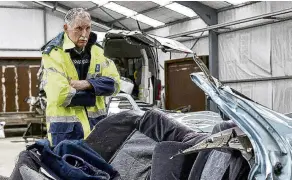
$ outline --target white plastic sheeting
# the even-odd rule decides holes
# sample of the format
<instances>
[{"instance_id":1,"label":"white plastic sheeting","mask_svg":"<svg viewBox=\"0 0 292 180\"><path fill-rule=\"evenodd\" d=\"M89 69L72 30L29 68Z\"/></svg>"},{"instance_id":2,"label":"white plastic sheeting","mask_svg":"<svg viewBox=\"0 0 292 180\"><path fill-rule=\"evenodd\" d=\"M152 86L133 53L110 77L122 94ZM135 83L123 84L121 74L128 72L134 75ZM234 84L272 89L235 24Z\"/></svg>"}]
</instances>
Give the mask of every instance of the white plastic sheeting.
<instances>
[{"instance_id":1,"label":"white plastic sheeting","mask_svg":"<svg viewBox=\"0 0 292 180\"><path fill-rule=\"evenodd\" d=\"M291 113L292 111L292 80L288 79L289 80L282 80L274 81L273 84L273 109L279 112L284 113Z\"/></svg>"},{"instance_id":2,"label":"white plastic sheeting","mask_svg":"<svg viewBox=\"0 0 292 180\"><path fill-rule=\"evenodd\" d=\"M270 61L271 39L270 26L265 26L265 28L261 27L239 31L224 34L220 34L218 38L219 44L219 79L224 81L225 80L232 80L251 79L263 77L271 77L271 65Z\"/></svg>"},{"instance_id":3,"label":"white plastic sheeting","mask_svg":"<svg viewBox=\"0 0 292 180\"><path fill-rule=\"evenodd\" d=\"M199 39L195 46L194 46L192 50L199 56L204 56L209 55L209 41L208 37L203 38ZM182 43L189 48L191 48L193 45L197 40L189 40L191 41L186 41Z\"/></svg>"},{"instance_id":4,"label":"white plastic sheeting","mask_svg":"<svg viewBox=\"0 0 292 180\"><path fill-rule=\"evenodd\" d=\"M2 27L0 30L1 37L0 40L0 48L17 48L24 49L35 48L39 48L44 42L43 10L29 9L18 9L8 8L6 9L1 9L0 14L0 20Z\"/></svg>"},{"instance_id":5,"label":"white plastic sheeting","mask_svg":"<svg viewBox=\"0 0 292 180\"><path fill-rule=\"evenodd\" d=\"M47 41L48 41L57 36L63 29L64 21L62 17L64 16L63 14L55 11L56 12L52 12L49 10L46 11L46 15L47 27L46 25L47 31Z\"/></svg>"},{"instance_id":6,"label":"white plastic sheeting","mask_svg":"<svg viewBox=\"0 0 292 180\"><path fill-rule=\"evenodd\" d=\"M207 26L204 22L203 20L198 18L199 19L195 19L191 20L176 24L161 28L150 31L147 32L147 33L163 37L167 37L167 36L176 34L193 30L198 29L199 29L203 28Z\"/></svg>"},{"instance_id":7,"label":"white plastic sheeting","mask_svg":"<svg viewBox=\"0 0 292 180\"><path fill-rule=\"evenodd\" d=\"M274 110L281 113L291 113L292 111L292 80L288 79L284 80L262 81L256 82L252 82L225 84L236 90L242 93L256 102Z\"/></svg>"},{"instance_id":8,"label":"white plastic sheeting","mask_svg":"<svg viewBox=\"0 0 292 180\"><path fill-rule=\"evenodd\" d=\"M229 10L220 12L218 14L218 23L221 23L228 22L250 17L257 16L264 14L278 11L286 9L292 8L292 2L290 1L262 1L253 4L247 5L242 7ZM255 23L267 21L265 20L259 20L256 22L250 22L233 26L233 28L236 27L240 27L253 24ZM277 16L280 17L291 16L291 14L286 14L284 15Z\"/></svg>"},{"instance_id":9,"label":"white plastic sheeting","mask_svg":"<svg viewBox=\"0 0 292 180\"><path fill-rule=\"evenodd\" d=\"M267 25L255 28L228 33L219 35L219 80L234 80L251 79L267 77L292 76L292 21L283 22ZM233 83L228 85L241 92L252 99L261 104L282 113L292 112L292 80L274 80L272 81L253 82L243 83ZM260 15L285 9L292 8L292 2L281 2L265 1L238 8L218 13L218 19L219 23L228 22L241 19ZM236 28L261 22L268 20L260 20L237 25L231 27ZM280 16L281 17L291 16L291 13Z\"/></svg>"},{"instance_id":10,"label":"white plastic sheeting","mask_svg":"<svg viewBox=\"0 0 292 180\"><path fill-rule=\"evenodd\" d=\"M267 3L269 3L271 8L271 12L279 11L285 9L292 8L292 2L290 1L267 1Z\"/></svg>"},{"instance_id":11,"label":"white plastic sheeting","mask_svg":"<svg viewBox=\"0 0 292 180\"><path fill-rule=\"evenodd\" d=\"M233 80L251 79L268 77L291 76L292 72L292 21L286 21L284 22L276 23L255 28L232 32L219 35L219 79L224 81ZM237 83L227 84L235 89L263 105L282 113L287 113L292 112L292 80L274 80L272 81L253 82L243 83ZM235 9L220 13L218 18L221 23L258 15L290 8L292 7L292 2L262 2L240 8ZM281 17L287 16L292 14L288 14Z\"/></svg>"},{"instance_id":12,"label":"white plastic sheeting","mask_svg":"<svg viewBox=\"0 0 292 180\"><path fill-rule=\"evenodd\" d=\"M225 84L236 90L240 92L250 98L256 102L276 111L282 113L291 113L292 111L292 80L288 79L284 80L262 81L257 82L235 83L229 84Z\"/></svg>"},{"instance_id":13,"label":"white plastic sheeting","mask_svg":"<svg viewBox=\"0 0 292 180\"><path fill-rule=\"evenodd\" d=\"M271 36L271 49L272 73L274 77L280 76L291 75L292 75L292 21L287 21L285 22L278 23L272 25Z\"/></svg>"},{"instance_id":14,"label":"white plastic sheeting","mask_svg":"<svg viewBox=\"0 0 292 180\"><path fill-rule=\"evenodd\" d=\"M218 23L221 24L219 23L229 22L241 19L252 17L264 14L270 12L271 12L270 3L268 2L258 2L260 3L256 3L245 6L238 8L233 9L221 12L218 13ZM243 27L249 25L256 24L254 23L264 22L268 20L257 20L259 21L254 21L240 24L236 25L230 26L232 28L236 28Z\"/></svg>"},{"instance_id":15,"label":"white plastic sheeting","mask_svg":"<svg viewBox=\"0 0 292 180\"><path fill-rule=\"evenodd\" d=\"M0 2L0 6L14 6L10 8L0 8L0 21L5 28L1 28L0 32L2 35L0 39L0 48L8 49L40 49L45 42L44 33L44 15L42 9L22 9L17 7L25 7L36 8L41 6L36 5L31 2L7 2L3 1L5 2ZM63 30L63 15L60 13L55 11L54 13L47 9L46 14L46 21L47 42ZM0 51L0 57L41 57L41 53L38 51Z\"/></svg>"},{"instance_id":16,"label":"white plastic sheeting","mask_svg":"<svg viewBox=\"0 0 292 180\"><path fill-rule=\"evenodd\" d=\"M220 12L218 14L218 24L222 23L234 21L238 20L257 16L278 11L292 8L292 2L290 1L261 1L263 2L259 2L248 5L242 7L229 10ZM244 27L265 22L270 22L273 20L269 19L260 19L258 20L252 21L235 25L229 27L233 29L235 28ZM292 17L292 13L288 13L276 16L277 18Z\"/></svg>"},{"instance_id":17,"label":"white plastic sheeting","mask_svg":"<svg viewBox=\"0 0 292 180\"><path fill-rule=\"evenodd\" d=\"M269 108L273 108L273 85L272 81L261 81L257 82L251 82L239 83L235 83L225 84L236 90L240 92L251 99L258 103L263 105Z\"/></svg>"}]
</instances>

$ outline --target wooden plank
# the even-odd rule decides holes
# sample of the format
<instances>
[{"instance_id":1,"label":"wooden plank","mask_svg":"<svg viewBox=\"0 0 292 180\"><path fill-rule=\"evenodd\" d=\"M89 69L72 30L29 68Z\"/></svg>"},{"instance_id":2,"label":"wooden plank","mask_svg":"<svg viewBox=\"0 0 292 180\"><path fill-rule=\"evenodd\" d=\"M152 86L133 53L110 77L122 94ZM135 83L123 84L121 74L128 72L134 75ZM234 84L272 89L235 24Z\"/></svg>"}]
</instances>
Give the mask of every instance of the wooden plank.
<instances>
[{"instance_id":1,"label":"wooden plank","mask_svg":"<svg viewBox=\"0 0 292 180\"><path fill-rule=\"evenodd\" d=\"M2 73L3 75L2 70L2 66L0 66L0 112L3 112L3 97L2 82Z\"/></svg>"},{"instance_id":2,"label":"wooden plank","mask_svg":"<svg viewBox=\"0 0 292 180\"><path fill-rule=\"evenodd\" d=\"M27 124L27 123L26 119L34 118L42 118L42 116L40 116L36 117L35 113L33 112L8 112L4 113L0 113L0 122L4 121L5 123L6 121L6 125L23 125Z\"/></svg>"},{"instance_id":3,"label":"wooden plank","mask_svg":"<svg viewBox=\"0 0 292 180\"><path fill-rule=\"evenodd\" d=\"M6 112L15 112L17 111L15 101L15 97L16 95L15 90L16 86L15 73L14 67L9 67L5 69L4 78L5 76L5 83L4 83L6 90L5 89L6 107Z\"/></svg>"},{"instance_id":4,"label":"wooden plank","mask_svg":"<svg viewBox=\"0 0 292 180\"><path fill-rule=\"evenodd\" d=\"M21 112L0 112L0 117L11 116L19 116L17 117L22 116L35 116L35 112L25 111Z\"/></svg>"},{"instance_id":5,"label":"wooden plank","mask_svg":"<svg viewBox=\"0 0 292 180\"><path fill-rule=\"evenodd\" d=\"M37 96L39 92L38 88L39 82L37 78L37 73L39 69L39 67L32 67L30 68L31 74L31 95L33 96Z\"/></svg>"},{"instance_id":6,"label":"wooden plank","mask_svg":"<svg viewBox=\"0 0 292 180\"><path fill-rule=\"evenodd\" d=\"M16 60L21 61L25 60L36 61L41 61L41 57L0 57L0 60Z\"/></svg>"},{"instance_id":7,"label":"wooden plank","mask_svg":"<svg viewBox=\"0 0 292 180\"><path fill-rule=\"evenodd\" d=\"M19 111L29 111L29 105L24 101L28 96L29 98L29 76L28 72L29 68L28 66L19 66L17 67L18 81L18 97Z\"/></svg>"}]
</instances>

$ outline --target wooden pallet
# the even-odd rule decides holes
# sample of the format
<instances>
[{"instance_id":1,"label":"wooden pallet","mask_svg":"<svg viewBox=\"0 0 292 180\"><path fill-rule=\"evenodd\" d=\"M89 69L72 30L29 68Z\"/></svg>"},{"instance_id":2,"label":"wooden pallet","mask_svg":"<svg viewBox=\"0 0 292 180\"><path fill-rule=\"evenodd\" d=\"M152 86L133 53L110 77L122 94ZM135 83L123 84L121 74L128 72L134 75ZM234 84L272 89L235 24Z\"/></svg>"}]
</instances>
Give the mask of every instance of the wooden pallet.
<instances>
[{"instance_id":1,"label":"wooden pallet","mask_svg":"<svg viewBox=\"0 0 292 180\"><path fill-rule=\"evenodd\" d=\"M4 113L0 113L0 122L6 122L6 126L13 126L22 125L26 125L32 121L41 121L41 118L44 116L37 116L35 112L8 112Z\"/></svg>"}]
</instances>

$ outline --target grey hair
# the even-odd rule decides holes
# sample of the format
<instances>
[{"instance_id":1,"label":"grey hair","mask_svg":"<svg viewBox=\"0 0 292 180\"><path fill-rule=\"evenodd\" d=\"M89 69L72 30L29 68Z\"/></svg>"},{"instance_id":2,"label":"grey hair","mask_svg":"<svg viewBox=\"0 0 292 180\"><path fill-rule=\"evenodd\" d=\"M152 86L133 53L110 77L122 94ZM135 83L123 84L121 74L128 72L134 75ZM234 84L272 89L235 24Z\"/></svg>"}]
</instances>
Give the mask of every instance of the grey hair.
<instances>
[{"instance_id":1,"label":"grey hair","mask_svg":"<svg viewBox=\"0 0 292 180\"><path fill-rule=\"evenodd\" d=\"M74 9L70 9L66 14L64 20L66 24L70 24L74 21L77 16L84 18L88 17L91 20L90 14L83 8L72 8Z\"/></svg>"}]
</instances>

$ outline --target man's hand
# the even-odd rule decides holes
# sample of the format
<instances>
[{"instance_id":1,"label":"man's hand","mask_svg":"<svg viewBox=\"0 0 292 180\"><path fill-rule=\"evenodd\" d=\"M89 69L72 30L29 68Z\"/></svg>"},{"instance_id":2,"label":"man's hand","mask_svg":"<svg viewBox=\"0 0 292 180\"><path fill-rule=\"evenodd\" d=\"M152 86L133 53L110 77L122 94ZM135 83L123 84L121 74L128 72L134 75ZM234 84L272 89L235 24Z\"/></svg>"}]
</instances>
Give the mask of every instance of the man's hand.
<instances>
[{"instance_id":1,"label":"man's hand","mask_svg":"<svg viewBox=\"0 0 292 180\"><path fill-rule=\"evenodd\" d=\"M84 80L71 80L70 82L70 86L71 86L77 90L84 90L91 89L92 87L90 83L88 81Z\"/></svg>"}]
</instances>

